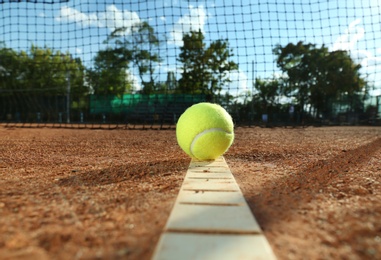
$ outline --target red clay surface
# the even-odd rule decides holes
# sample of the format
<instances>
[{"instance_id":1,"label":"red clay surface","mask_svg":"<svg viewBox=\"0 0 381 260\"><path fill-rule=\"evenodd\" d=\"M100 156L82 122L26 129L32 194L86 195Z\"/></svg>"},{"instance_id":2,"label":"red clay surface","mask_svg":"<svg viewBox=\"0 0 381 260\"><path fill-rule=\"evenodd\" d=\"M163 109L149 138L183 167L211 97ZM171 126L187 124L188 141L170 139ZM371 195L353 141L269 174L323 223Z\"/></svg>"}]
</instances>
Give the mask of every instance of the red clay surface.
<instances>
[{"instance_id":1,"label":"red clay surface","mask_svg":"<svg viewBox=\"0 0 381 260\"><path fill-rule=\"evenodd\" d=\"M150 258L171 210L190 160L177 145L174 130L105 130L33 128L8 128L0 125L0 259L146 259ZM225 157L253 212L270 243L278 259L381 259L381 127L339 127L311 128L296 129L237 128L235 142Z\"/></svg>"}]
</instances>

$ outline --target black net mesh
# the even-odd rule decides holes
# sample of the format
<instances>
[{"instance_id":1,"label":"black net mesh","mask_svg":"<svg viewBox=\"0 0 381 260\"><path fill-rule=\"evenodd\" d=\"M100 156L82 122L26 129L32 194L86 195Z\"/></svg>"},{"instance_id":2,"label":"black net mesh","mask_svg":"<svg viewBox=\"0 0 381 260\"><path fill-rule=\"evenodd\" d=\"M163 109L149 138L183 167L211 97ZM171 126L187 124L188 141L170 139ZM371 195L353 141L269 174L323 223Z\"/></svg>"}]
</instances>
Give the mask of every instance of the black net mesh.
<instances>
[{"instance_id":1,"label":"black net mesh","mask_svg":"<svg viewBox=\"0 0 381 260\"><path fill-rule=\"evenodd\" d=\"M379 113L381 46L381 9L378 1L279 0L269 1L182 1L178 0L140 1L37 1L0 1L0 122L10 123L71 124L110 124L154 127L174 124L181 113L192 104L204 101L219 103L231 113L236 123L245 125L266 124L377 124Z\"/></svg>"}]
</instances>

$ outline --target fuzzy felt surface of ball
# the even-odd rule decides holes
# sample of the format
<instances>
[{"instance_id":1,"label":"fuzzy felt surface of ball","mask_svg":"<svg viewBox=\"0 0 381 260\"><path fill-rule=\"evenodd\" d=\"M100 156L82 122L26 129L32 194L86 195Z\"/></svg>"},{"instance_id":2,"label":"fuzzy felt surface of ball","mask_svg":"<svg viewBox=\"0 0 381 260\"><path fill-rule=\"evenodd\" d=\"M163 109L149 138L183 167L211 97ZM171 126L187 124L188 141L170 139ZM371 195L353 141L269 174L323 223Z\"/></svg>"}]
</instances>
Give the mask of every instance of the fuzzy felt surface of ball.
<instances>
[{"instance_id":1,"label":"fuzzy felt surface of ball","mask_svg":"<svg viewBox=\"0 0 381 260\"><path fill-rule=\"evenodd\" d=\"M182 150L191 157L200 160L213 160L224 154L232 144L234 140L234 126L232 118L228 112L222 107L220 105L206 102L202 102L189 107L180 117L176 126L176 135L178 143Z\"/></svg>"}]
</instances>

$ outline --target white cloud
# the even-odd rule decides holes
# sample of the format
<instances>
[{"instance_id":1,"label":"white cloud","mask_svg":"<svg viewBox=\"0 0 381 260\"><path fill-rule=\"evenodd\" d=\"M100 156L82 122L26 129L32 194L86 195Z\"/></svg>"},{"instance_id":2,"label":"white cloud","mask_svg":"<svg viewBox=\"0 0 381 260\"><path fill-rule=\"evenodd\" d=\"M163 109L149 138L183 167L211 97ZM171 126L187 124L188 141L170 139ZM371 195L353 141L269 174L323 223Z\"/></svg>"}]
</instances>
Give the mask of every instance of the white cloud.
<instances>
[{"instance_id":1,"label":"white cloud","mask_svg":"<svg viewBox=\"0 0 381 260\"><path fill-rule=\"evenodd\" d=\"M164 6L177 6L179 4L178 1L179 0L170 0L168 1L164 1Z\"/></svg>"},{"instance_id":2,"label":"white cloud","mask_svg":"<svg viewBox=\"0 0 381 260\"><path fill-rule=\"evenodd\" d=\"M361 64L363 68L364 67L370 67L377 66L381 65L381 56L377 56L372 54L370 51L364 50L355 50L351 52L351 56L355 59L355 61ZM379 54L377 51L375 52L378 54Z\"/></svg>"},{"instance_id":3,"label":"white cloud","mask_svg":"<svg viewBox=\"0 0 381 260\"><path fill-rule=\"evenodd\" d=\"M94 13L84 13L80 11L70 7L66 6L61 7L59 14L56 18L57 21L64 22L74 22L84 27L96 27L107 28L112 31L118 28L124 27L127 28L126 32L127 34L131 32L129 28L131 29L134 24L142 22L136 12L131 12L127 10L120 10L114 5L109 5L104 12Z\"/></svg>"},{"instance_id":4,"label":"white cloud","mask_svg":"<svg viewBox=\"0 0 381 260\"><path fill-rule=\"evenodd\" d=\"M89 26L99 26L99 24L98 19L96 14L90 14L88 15L77 10L76 9L65 6L61 7L60 12L58 17L56 17L56 20L62 22L74 22L86 27Z\"/></svg>"},{"instance_id":5,"label":"white cloud","mask_svg":"<svg viewBox=\"0 0 381 260\"><path fill-rule=\"evenodd\" d=\"M143 88L142 87L140 83L140 79L134 74L129 70L127 70L128 81L131 83L133 90L132 88L133 92L135 92L139 91Z\"/></svg>"},{"instance_id":6,"label":"white cloud","mask_svg":"<svg viewBox=\"0 0 381 260\"><path fill-rule=\"evenodd\" d=\"M378 54L381 54L381 48L377 49L374 54L368 50L362 49L357 49L356 46L358 42L364 38L366 32L364 28L360 26L361 20L357 19L350 23L348 27L343 34L339 36L334 44L333 43L332 49L333 51L338 50L344 50L349 51L352 57L357 63L361 64L364 69L368 72L374 72L376 66L381 66L381 56Z\"/></svg>"},{"instance_id":7,"label":"white cloud","mask_svg":"<svg viewBox=\"0 0 381 260\"><path fill-rule=\"evenodd\" d=\"M348 51L353 50L358 41L362 39L364 37L365 33L365 29L358 24L362 23L360 19L356 19L350 23L348 27L343 34L339 36L335 43L333 44L332 49L333 51L340 50L346 50Z\"/></svg>"},{"instance_id":8,"label":"white cloud","mask_svg":"<svg viewBox=\"0 0 381 260\"><path fill-rule=\"evenodd\" d=\"M131 12L127 10L119 11L115 5L111 5L107 7L105 12L100 13L98 16L100 22L106 27L110 29L110 30L114 30L116 28L122 28L120 27L131 28L134 24L142 22L136 12Z\"/></svg>"},{"instance_id":9,"label":"white cloud","mask_svg":"<svg viewBox=\"0 0 381 260\"><path fill-rule=\"evenodd\" d=\"M224 93L228 92L232 95L235 95L242 94L242 92L246 92L249 91L249 81L247 76L245 72L241 70L236 70L228 73L228 77L230 78L231 82L225 86L222 92Z\"/></svg>"},{"instance_id":10,"label":"white cloud","mask_svg":"<svg viewBox=\"0 0 381 260\"><path fill-rule=\"evenodd\" d=\"M170 33L169 43L174 44L179 46L183 44L182 43L183 34L189 33L191 31L196 31L201 30L205 34L204 27L207 17L206 11L202 5L195 8L191 4L189 7L189 13L179 18L179 19L173 27Z\"/></svg>"},{"instance_id":11,"label":"white cloud","mask_svg":"<svg viewBox=\"0 0 381 260\"><path fill-rule=\"evenodd\" d=\"M369 90L369 95L372 96L380 96L381 94L381 89L377 88L379 89L373 89Z\"/></svg>"}]
</instances>

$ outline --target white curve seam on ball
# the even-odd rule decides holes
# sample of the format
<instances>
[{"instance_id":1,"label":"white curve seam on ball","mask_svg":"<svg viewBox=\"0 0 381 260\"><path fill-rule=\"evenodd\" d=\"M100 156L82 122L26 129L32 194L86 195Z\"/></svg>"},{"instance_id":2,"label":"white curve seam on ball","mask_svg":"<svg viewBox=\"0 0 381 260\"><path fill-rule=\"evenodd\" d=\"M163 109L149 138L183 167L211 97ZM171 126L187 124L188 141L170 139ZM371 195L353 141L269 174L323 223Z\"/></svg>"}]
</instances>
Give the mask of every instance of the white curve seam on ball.
<instances>
[{"instance_id":1,"label":"white curve seam on ball","mask_svg":"<svg viewBox=\"0 0 381 260\"><path fill-rule=\"evenodd\" d=\"M215 132L224 132L228 134L230 134L232 133L221 128L209 128L211 129L207 129L203 131L196 135L192 141L191 145L190 146L190 154L191 152L192 156L194 156L193 152L193 148L198 139L202 136L208 133Z\"/></svg>"}]
</instances>

